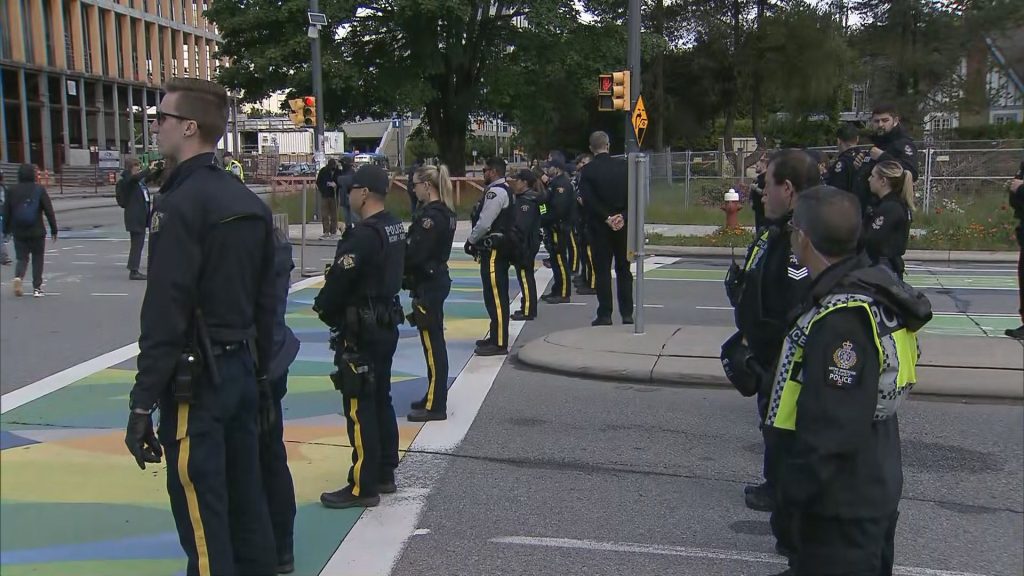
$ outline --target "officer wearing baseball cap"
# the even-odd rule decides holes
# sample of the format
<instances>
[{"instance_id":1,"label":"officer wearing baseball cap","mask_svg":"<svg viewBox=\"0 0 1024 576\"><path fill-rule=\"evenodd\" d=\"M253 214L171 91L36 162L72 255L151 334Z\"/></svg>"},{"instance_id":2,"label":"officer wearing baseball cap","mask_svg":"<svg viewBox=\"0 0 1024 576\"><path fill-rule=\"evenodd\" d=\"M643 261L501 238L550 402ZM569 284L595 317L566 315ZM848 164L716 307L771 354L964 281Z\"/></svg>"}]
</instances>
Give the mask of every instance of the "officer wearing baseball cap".
<instances>
[{"instance_id":1,"label":"officer wearing baseball cap","mask_svg":"<svg viewBox=\"0 0 1024 576\"><path fill-rule=\"evenodd\" d=\"M543 166L546 175L542 178L548 189L547 211L541 217L552 268L553 278L551 292L541 299L552 304L569 303L571 296L571 276L575 263L576 253L574 241L571 234L571 223L575 201L575 194L573 185L566 173L566 165L562 152L554 151L549 154L549 159Z\"/></svg>"},{"instance_id":2,"label":"officer wearing baseball cap","mask_svg":"<svg viewBox=\"0 0 1024 576\"><path fill-rule=\"evenodd\" d=\"M331 347L335 354L334 363L337 369L330 377L342 395L348 437L353 450L347 485L338 491L322 493L321 501L328 509L378 505L380 493L395 493L395 469L398 464L398 428L391 397L391 368L399 337L398 327L405 319L398 297L402 282L406 244L406 232L403 223L385 209L384 202L390 183L389 177L380 167L365 164L356 171L348 194L350 206L362 219L345 232L338 244L334 262L325 277L325 283L315 300L313 309L331 330Z\"/></svg>"}]
</instances>

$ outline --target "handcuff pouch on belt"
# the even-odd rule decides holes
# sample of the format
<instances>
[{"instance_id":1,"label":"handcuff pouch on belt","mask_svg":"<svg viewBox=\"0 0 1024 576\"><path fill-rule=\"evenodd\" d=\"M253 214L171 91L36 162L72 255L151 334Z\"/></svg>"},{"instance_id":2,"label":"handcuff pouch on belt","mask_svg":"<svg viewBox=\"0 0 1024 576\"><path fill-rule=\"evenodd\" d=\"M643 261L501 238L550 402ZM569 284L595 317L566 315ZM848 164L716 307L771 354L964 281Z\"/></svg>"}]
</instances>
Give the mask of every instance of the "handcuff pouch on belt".
<instances>
[{"instance_id":1,"label":"handcuff pouch on belt","mask_svg":"<svg viewBox=\"0 0 1024 576\"><path fill-rule=\"evenodd\" d=\"M344 396L357 397L372 394L375 388L375 381L371 364L365 361L362 355L353 351L346 351L339 355L340 362L336 370L330 376L336 390L340 391Z\"/></svg>"},{"instance_id":2,"label":"handcuff pouch on belt","mask_svg":"<svg viewBox=\"0 0 1024 576\"><path fill-rule=\"evenodd\" d=\"M724 282L727 297L730 303L734 308L738 306L741 297L745 272L736 262L732 262L727 272Z\"/></svg>"},{"instance_id":3,"label":"handcuff pouch on belt","mask_svg":"<svg viewBox=\"0 0 1024 576\"><path fill-rule=\"evenodd\" d=\"M194 403L197 384L205 374L214 386L219 385L219 373L214 360L213 345L202 312L197 308L194 314L191 340L184 350L178 355L172 380L171 389L175 401L179 403Z\"/></svg>"}]
</instances>

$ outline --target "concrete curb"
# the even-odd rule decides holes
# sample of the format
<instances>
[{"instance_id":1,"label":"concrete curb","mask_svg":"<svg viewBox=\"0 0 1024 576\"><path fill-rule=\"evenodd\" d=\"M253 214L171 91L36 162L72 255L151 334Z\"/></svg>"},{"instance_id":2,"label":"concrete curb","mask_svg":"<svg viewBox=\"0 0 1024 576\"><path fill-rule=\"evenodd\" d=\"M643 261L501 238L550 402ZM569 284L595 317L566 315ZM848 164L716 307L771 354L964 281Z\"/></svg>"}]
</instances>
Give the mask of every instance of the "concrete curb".
<instances>
[{"instance_id":1,"label":"concrete curb","mask_svg":"<svg viewBox=\"0 0 1024 576\"><path fill-rule=\"evenodd\" d=\"M516 358L523 364L555 373L605 380L616 380L651 384L732 388L723 373L717 353L721 334L732 330L720 328L651 325L643 335L634 335L628 326L585 328L555 332L527 343L517 350ZM957 338L934 336L923 345L926 357L918 368L918 383L911 394L944 397L967 397L998 400L1024 400L1024 367L1024 356L1018 343L1003 339L982 339L978 344L1000 356L995 361L970 360L945 353L946 348L965 348ZM701 341L693 341L691 328L700 328ZM938 365L939 360L955 365ZM929 344L936 351L929 355Z\"/></svg>"},{"instance_id":2,"label":"concrete curb","mask_svg":"<svg viewBox=\"0 0 1024 576\"><path fill-rule=\"evenodd\" d=\"M911 261L938 262L960 262L964 261L975 262L1008 263L1016 263L1018 258L1018 252L1000 251L959 251L937 250L908 250L904 260ZM646 246L647 255L675 257L727 257L735 254L737 258L743 258L746 250L745 246L733 248L725 247L672 246Z\"/></svg>"}]
</instances>

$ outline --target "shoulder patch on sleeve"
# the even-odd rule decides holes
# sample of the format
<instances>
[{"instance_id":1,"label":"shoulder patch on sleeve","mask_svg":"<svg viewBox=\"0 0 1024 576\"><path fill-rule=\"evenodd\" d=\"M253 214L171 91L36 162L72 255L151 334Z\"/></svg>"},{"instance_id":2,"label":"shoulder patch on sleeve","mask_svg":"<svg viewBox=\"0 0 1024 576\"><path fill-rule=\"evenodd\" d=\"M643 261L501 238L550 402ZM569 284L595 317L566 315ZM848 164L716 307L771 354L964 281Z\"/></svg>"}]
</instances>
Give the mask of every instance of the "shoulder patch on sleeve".
<instances>
[{"instance_id":1,"label":"shoulder patch on sleeve","mask_svg":"<svg viewBox=\"0 0 1024 576\"><path fill-rule=\"evenodd\" d=\"M843 172L842 171L842 166L843 166L842 162L837 162L834 168L834 172L839 173Z\"/></svg>"},{"instance_id":2,"label":"shoulder patch on sleeve","mask_svg":"<svg viewBox=\"0 0 1024 576\"><path fill-rule=\"evenodd\" d=\"M871 225L872 229L879 230L883 226L885 219L883 215L878 215L874 220Z\"/></svg>"},{"instance_id":3,"label":"shoulder patch on sleeve","mask_svg":"<svg viewBox=\"0 0 1024 576\"><path fill-rule=\"evenodd\" d=\"M908 144L907 144L904 149L905 154L908 156L913 156L914 154L914 150L912 145Z\"/></svg>"},{"instance_id":4,"label":"shoulder patch on sleeve","mask_svg":"<svg viewBox=\"0 0 1024 576\"><path fill-rule=\"evenodd\" d=\"M789 263L787 269L787 274L789 278L796 280L801 280L809 276L809 272L807 268L801 265L794 254L790 253Z\"/></svg>"},{"instance_id":5,"label":"shoulder patch on sleeve","mask_svg":"<svg viewBox=\"0 0 1024 576\"><path fill-rule=\"evenodd\" d=\"M495 199L497 195L495 191L493 189L489 189L485 194L485 198L489 200L494 199Z\"/></svg>"},{"instance_id":6,"label":"shoulder patch on sleeve","mask_svg":"<svg viewBox=\"0 0 1024 576\"><path fill-rule=\"evenodd\" d=\"M827 380L830 385L840 388L850 388L855 382L857 372L855 369L858 364L859 358L856 348L853 343L849 341L844 341L833 353L827 368L828 372Z\"/></svg>"},{"instance_id":7,"label":"shoulder patch on sleeve","mask_svg":"<svg viewBox=\"0 0 1024 576\"><path fill-rule=\"evenodd\" d=\"M356 256L350 252L339 257L336 263L344 269L351 269L355 267L356 263Z\"/></svg>"},{"instance_id":8,"label":"shoulder patch on sleeve","mask_svg":"<svg viewBox=\"0 0 1024 576\"><path fill-rule=\"evenodd\" d=\"M164 217L164 212L157 210L159 211L154 211L151 217L150 232L155 233L159 232L161 224L161 222Z\"/></svg>"},{"instance_id":9,"label":"shoulder patch on sleeve","mask_svg":"<svg viewBox=\"0 0 1024 576\"><path fill-rule=\"evenodd\" d=\"M434 223L432 219L428 217L424 217L421 221L421 226L425 229L429 229L433 227Z\"/></svg>"},{"instance_id":10,"label":"shoulder patch on sleeve","mask_svg":"<svg viewBox=\"0 0 1024 576\"><path fill-rule=\"evenodd\" d=\"M557 193L561 194L565 191L564 187L560 187L556 188Z\"/></svg>"}]
</instances>

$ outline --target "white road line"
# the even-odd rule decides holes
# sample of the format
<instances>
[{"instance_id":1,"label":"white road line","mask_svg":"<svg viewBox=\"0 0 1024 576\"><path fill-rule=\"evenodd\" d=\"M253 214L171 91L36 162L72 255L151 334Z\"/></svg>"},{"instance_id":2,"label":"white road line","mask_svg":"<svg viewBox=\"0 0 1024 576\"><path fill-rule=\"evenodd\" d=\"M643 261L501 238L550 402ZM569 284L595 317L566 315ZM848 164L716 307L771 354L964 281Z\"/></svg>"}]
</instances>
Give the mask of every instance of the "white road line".
<instances>
[{"instance_id":1,"label":"white road line","mask_svg":"<svg viewBox=\"0 0 1024 576\"><path fill-rule=\"evenodd\" d=\"M74 261L70 263L72 264L79 265L95 265L95 262L85 261Z\"/></svg>"},{"instance_id":2,"label":"white road line","mask_svg":"<svg viewBox=\"0 0 1024 576\"><path fill-rule=\"evenodd\" d=\"M79 249L85 247L83 246L79 245L77 246L63 247L59 248L62 250L66 250Z\"/></svg>"},{"instance_id":3,"label":"white road line","mask_svg":"<svg viewBox=\"0 0 1024 576\"><path fill-rule=\"evenodd\" d=\"M733 308L729 306L695 306L696 309L707 310L733 310Z\"/></svg>"},{"instance_id":4,"label":"white road line","mask_svg":"<svg viewBox=\"0 0 1024 576\"><path fill-rule=\"evenodd\" d=\"M96 254L76 254L73 256L78 257L94 257L98 255Z\"/></svg>"},{"instance_id":5,"label":"white road line","mask_svg":"<svg viewBox=\"0 0 1024 576\"><path fill-rule=\"evenodd\" d=\"M66 369L3 395L0 399L0 415L69 385L74 382L132 358L137 355L139 351L137 343L132 343L118 349ZM321 280L323 276L305 279L292 285L289 293L303 289ZM54 295L59 295L59 293L47 293L47 296Z\"/></svg>"},{"instance_id":6,"label":"white road line","mask_svg":"<svg viewBox=\"0 0 1024 576\"><path fill-rule=\"evenodd\" d=\"M430 534L431 530L426 528L422 528L420 529L416 529L413 533L413 535L426 535Z\"/></svg>"},{"instance_id":7,"label":"white road line","mask_svg":"<svg viewBox=\"0 0 1024 576\"><path fill-rule=\"evenodd\" d=\"M365 510L321 572L320 576L363 575L388 576L401 555L408 540L416 532L416 528L432 486L409 489L400 486L399 493L383 500L379 506ZM472 356L451 387L448 399L448 420L426 423L411 444L410 450L450 453L460 444L473 422L507 357L482 357ZM524 321L511 321L509 327L509 348L515 343L524 326ZM541 268L536 275L538 289L543 292L552 277L550 269ZM513 310L521 296L517 296L509 305Z\"/></svg>"},{"instance_id":8,"label":"white road line","mask_svg":"<svg viewBox=\"0 0 1024 576\"><path fill-rule=\"evenodd\" d=\"M606 552L620 552L624 553L665 555L707 559L733 560L756 563L785 564L786 560L774 554L745 551L737 551L717 549L633 543L619 543L557 538L510 536L489 539L491 543L549 547ZM905 566L895 566L893 573L903 576L985 576L980 574Z\"/></svg>"},{"instance_id":9,"label":"white road line","mask_svg":"<svg viewBox=\"0 0 1024 576\"><path fill-rule=\"evenodd\" d=\"M938 290L942 289L955 290L980 290L1003 291L1011 291L1015 292L1019 289L1016 287L988 287L966 286L952 286L914 285L919 289L929 289ZM700 279L678 278L646 278L645 281L664 281L687 282L709 282L722 283L722 279Z\"/></svg>"},{"instance_id":10,"label":"white road line","mask_svg":"<svg viewBox=\"0 0 1024 576\"><path fill-rule=\"evenodd\" d=\"M92 293L89 295L94 296L127 296L130 294L126 293Z\"/></svg>"}]
</instances>

